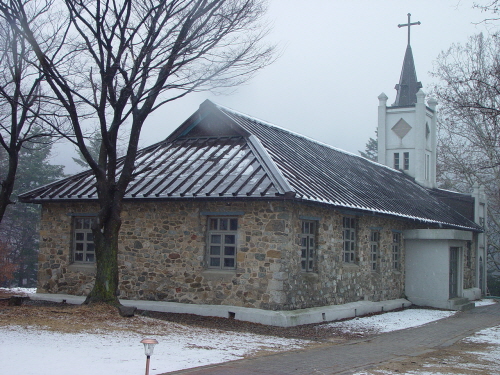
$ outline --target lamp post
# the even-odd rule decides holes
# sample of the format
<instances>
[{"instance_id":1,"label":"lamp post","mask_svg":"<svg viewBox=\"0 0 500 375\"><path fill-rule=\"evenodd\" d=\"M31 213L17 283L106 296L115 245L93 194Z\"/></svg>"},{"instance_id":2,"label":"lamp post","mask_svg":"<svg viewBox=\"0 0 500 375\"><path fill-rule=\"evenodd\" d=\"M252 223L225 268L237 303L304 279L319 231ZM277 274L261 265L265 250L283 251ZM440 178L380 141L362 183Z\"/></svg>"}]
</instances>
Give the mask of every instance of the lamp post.
<instances>
[{"instance_id":1,"label":"lamp post","mask_svg":"<svg viewBox=\"0 0 500 375\"><path fill-rule=\"evenodd\" d=\"M144 344L145 354L147 358L146 363L146 370L145 375L149 375L149 367L150 357L153 353L155 344L158 344L158 341L154 339L144 339L140 342Z\"/></svg>"}]
</instances>

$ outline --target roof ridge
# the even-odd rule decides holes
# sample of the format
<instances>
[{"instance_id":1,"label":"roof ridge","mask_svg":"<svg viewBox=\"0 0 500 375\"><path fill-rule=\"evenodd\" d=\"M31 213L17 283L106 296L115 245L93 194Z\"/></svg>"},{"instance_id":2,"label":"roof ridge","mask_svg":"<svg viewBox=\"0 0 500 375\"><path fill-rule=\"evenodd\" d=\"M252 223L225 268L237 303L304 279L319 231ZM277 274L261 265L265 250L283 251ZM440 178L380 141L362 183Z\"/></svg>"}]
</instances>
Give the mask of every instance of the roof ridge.
<instances>
[{"instance_id":1,"label":"roof ridge","mask_svg":"<svg viewBox=\"0 0 500 375\"><path fill-rule=\"evenodd\" d=\"M372 163L378 166L384 167L391 170L401 173L401 171L382 164L366 158L362 156L322 142L310 137L269 122L233 109L216 103L214 104L217 108L231 112L236 115L246 117L247 119L255 121L263 125L274 128L295 136L302 138L319 145L341 153L352 156L357 157Z\"/></svg>"}]
</instances>

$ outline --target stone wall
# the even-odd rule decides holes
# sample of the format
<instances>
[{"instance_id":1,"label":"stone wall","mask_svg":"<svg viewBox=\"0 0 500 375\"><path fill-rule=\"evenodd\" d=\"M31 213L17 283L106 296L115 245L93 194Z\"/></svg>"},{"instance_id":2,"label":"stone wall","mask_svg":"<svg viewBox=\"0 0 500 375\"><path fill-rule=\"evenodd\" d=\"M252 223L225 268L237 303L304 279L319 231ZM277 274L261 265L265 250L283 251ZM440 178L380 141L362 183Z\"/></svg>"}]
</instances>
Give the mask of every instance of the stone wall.
<instances>
[{"instance_id":1,"label":"stone wall","mask_svg":"<svg viewBox=\"0 0 500 375\"><path fill-rule=\"evenodd\" d=\"M174 202L155 202L125 203L119 244L120 298L156 300L188 303L221 304L277 310L285 310L366 300L377 301L404 297L404 241L401 242L401 270L392 270L391 246L393 230L401 231L406 229L404 222L369 216L357 216L358 261L354 264L343 264L342 259L342 217L347 214L316 205L309 205L288 201L231 201L211 202L178 201ZM72 214L97 212L97 206L74 203L46 203L42 210L39 280L38 292L63 293L85 295L92 289L95 266L71 263L71 236ZM237 270L207 270L205 256L208 215L223 212L238 213ZM318 219L316 272L302 272L300 268L300 218ZM370 268L370 228L378 228L381 232L379 270L373 273Z\"/></svg>"},{"instance_id":2,"label":"stone wall","mask_svg":"<svg viewBox=\"0 0 500 375\"><path fill-rule=\"evenodd\" d=\"M300 217L310 217L319 219L317 239L317 261L316 272L312 273L300 272L300 251L286 253L289 258L283 264L284 274L288 276L286 294L287 298L284 303L285 309L292 309L335 304L341 304L363 300L376 301L400 298L404 295L404 266L399 270L392 270L392 236L393 230L401 231L405 228L403 222L379 218L371 216L357 216L316 206L296 205L292 208L294 225L294 236L297 249L300 230ZM357 251L358 259L355 264L344 263L342 258L343 250L342 227L342 220L344 216L357 217ZM380 250L379 269L375 272L371 271L370 254L370 236L372 228L380 231ZM404 265L404 246L401 240L402 265Z\"/></svg>"},{"instance_id":3,"label":"stone wall","mask_svg":"<svg viewBox=\"0 0 500 375\"><path fill-rule=\"evenodd\" d=\"M477 286L476 280L477 260L477 249L475 245L477 242L477 234L474 234L474 240L467 243L463 250L463 254L464 258L463 262L464 266L463 268L464 272L464 283L463 288L466 289L473 288Z\"/></svg>"},{"instance_id":4,"label":"stone wall","mask_svg":"<svg viewBox=\"0 0 500 375\"><path fill-rule=\"evenodd\" d=\"M95 265L80 265L72 264L71 260L72 230L72 218L69 214L73 212L84 213L97 211L97 206L90 204L62 203L42 205L40 229L40 243L38 277L38 292L65 293L80 295L88 294L90 292L95 274Z\"/></svg>"}]
</instances>

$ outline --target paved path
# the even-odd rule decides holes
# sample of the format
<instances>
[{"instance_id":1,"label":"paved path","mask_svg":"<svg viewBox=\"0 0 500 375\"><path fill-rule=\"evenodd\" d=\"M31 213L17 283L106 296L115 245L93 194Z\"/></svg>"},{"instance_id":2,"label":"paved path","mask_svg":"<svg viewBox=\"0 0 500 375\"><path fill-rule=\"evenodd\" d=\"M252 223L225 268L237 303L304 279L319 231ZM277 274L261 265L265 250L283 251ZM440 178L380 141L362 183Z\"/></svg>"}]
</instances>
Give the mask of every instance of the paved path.
<instances>
[{"instance_id":1,"label":"paved path","mask_svg":"<svg viewBox=\"0 0 500 375\"><path fill-rule=\"evenodd\" d=\"M254 375L258 374L269 375L310 375L351 374L394 359L418 355L451 345L457 341L487 327L500 325L500 303L492 305L479 307L466 312L460 312L449 318L438 321L419 327L386 333L364 339L351 341L340 344L334 344L324 347L289 352L267 356L228 362L218 365L214 365L167 373L169 374L198 375Z\"/></svg>"}]
</instances>

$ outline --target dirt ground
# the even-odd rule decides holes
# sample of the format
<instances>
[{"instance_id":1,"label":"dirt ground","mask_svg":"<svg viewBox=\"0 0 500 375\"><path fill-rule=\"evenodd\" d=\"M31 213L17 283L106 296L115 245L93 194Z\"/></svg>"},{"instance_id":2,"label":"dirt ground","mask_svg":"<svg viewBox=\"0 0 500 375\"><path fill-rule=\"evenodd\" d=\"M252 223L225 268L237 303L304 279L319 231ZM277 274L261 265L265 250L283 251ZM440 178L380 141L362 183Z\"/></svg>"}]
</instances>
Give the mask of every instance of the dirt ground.
<instances>
[{"instance_id":1,"label":"dirt ground","mask_svg":"<svg viewBox=\"0 0 500 375\"><path fill-rule=\"evenodd\" d=\"M394 361L369 369L365 374L375 375L398 374L450 374L473 375L496 375L500 374L500 365L497 360L488 357L488 353L494 348L490 345L460 341L451 346L427 353Z\"/></svg>"},{"instance_id":2,"label":"dirt ground","mask_svg":"<svg viewBox=\"0 0 500 375\"><path fill-rule=\"evenodd\" d=\"M0 290L0 326L17 325L25 327L37 326L43 329L69 333L105 331L111 330L136 332L145 335L158 333L159 329L164 334L169 334L165 329L178 330L178 324L199 327L271 335L282 337L307 339L314 341L316 345L330 345L371 336L372 333L368 332L354 336L343 334L332 328L328 329L315 325L285 328L273 327L221 318L214 318L185 314L175 314L138 311L135 317L129 318L121 317L116 308L104 304L89 306L27 300L20 306L9 306L10 295ZM434 351L394 361L366 370L365 374L379 375L384 374L429 374L438 372L442 374L462 374L467 375L500 374L500 365L481 353L488 353L494 348L487 345L460 341L454 345ZM177 324L167 326L161 321L169 321ZM140 319L145 316L154 319Z\"/></svg>"},{"instance_id":3,"label":"dirt ground","mask_svg":"<svg viewBox=\"0 0 500 375\"><path fill-rule=\"evenodd\" d=\"M158 331L153 321L167 321L184 325L212 329L217 329L240 332L249 332L258 334L289 338L297 338L327 343L336 342L362 337L363 335L349 335L341 333L338 329L322 327L318 324L284 328L263 325L231 319L212 317L206 317L189 314L176 314L136 310L136 316L129 318L120 316L117 309L106 304L82 305L75 305L43 301L27 300L20 306L9 306L10 294L0 290L0 326L10 325L37 326L47 329L70 333L83 331L108 330L129 330L144 334L152 334ZM155 319L145 321L140 317L147 317Z\"/></svg>"}]
</instances>

